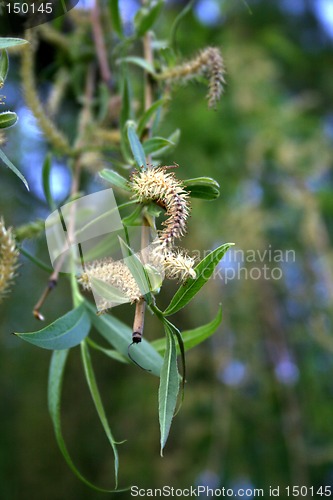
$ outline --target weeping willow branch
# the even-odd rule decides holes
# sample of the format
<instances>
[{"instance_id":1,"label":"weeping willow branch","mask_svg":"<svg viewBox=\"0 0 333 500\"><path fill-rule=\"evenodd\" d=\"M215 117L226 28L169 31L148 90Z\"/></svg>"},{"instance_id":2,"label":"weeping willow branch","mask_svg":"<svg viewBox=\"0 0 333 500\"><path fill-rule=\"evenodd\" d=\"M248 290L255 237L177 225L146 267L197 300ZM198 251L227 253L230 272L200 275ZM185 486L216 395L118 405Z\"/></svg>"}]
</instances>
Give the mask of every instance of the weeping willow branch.
<instances>
[{"instance_id":1,"label":"weeping willow branch","mask_svg":"<svg viewBox=\"0 0 333 500\"><path fill-rule=\"evenodd\" d=\"M102 78L108 87L111 88L112 86L112 76L108 61L107 50L106 51L105 39L101 23L101 12L99 2L99 0L94 0L93 6L91 10L91 19L93 35L94 42L100 71Z\"/></svg>"},{"instance_id":2,"label":"weeping willow branch","mask_svg":"<svg viewBox=\"0 0 333 500\"><path fill-rule=\"evenodd\" d=\"M66 137L59 131L54 123L47 115L40 101L36 88L37 88L34 75L34 57L36 42L36 36L29 30L25 32L25 39L31 43L25 45L22 51L22 58L21 73L23 89L27 105L31 110L38 121L40 127L47 139L54 148L63 154L70 155L72 152L70 145Z\"/></svg>"},{"instance_id":3,"label":"weeping willow branch","mask_svg":"<svg viewBox=\"0 0 333 500\"><path fill-rule=\"evenodd\" d=\"M58 47L66 53L68 53L70 48L69 41L67 36L60 33L59 31L52 27L51 23L43 24L37 27L40 34L41 38L42 38L49 43L57 47Z\"/></svg>"},{"instance_id":4,"label":"weeping willow branch","mask_svg":"<svg viewBox=\"0 0 333 500\"><path fill-rule=\"evenodd\" d=\"M15 239L11 228L6 229L3 218L0 218L0 302L2 302L3 298L7 295L9 291L15 275L15 271L17 268L17 264L19 253L16 248Z\"/></svg>"}]
</instances>

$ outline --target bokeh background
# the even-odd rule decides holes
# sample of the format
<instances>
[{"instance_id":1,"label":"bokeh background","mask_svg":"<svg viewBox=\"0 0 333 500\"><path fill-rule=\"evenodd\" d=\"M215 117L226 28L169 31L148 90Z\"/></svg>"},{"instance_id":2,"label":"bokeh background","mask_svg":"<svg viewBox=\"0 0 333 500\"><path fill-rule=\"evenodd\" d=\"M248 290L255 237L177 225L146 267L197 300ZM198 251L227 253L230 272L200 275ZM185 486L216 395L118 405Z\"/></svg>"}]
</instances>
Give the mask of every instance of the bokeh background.
<instances>
[{"instance_id":1,"label":"bokeh background","mask_svg":"<svg viewBox=\"0 0 333 500\"><path fill-rule=\"evenodd\" d=\"M259 488L293 485L333 486L333 343L332 328L333 272L332 246L333 182L332 159L333 117L333 4L331 0L198 0L179 26L177 38L180 53L188 59L208 45L221 47L227 69L225 93L216 111L206 109L205 86L198 83L177 86L162 128L161 135L181 129L180 145L166 161L180 164L178 175L183 178L205 175L213 177L221 184L221 197L212 203L193 199L193 211L185 246L203 252L231 240L236 248L219 265L217 278L210 281L191 305L174 316L175 323L184 330L208 322L223 303L223 322L214 336L188 353L188 378L185 401L173 424L164 458L160 458L157 400L158 380L134 366L124 366L95 353L93 359L114 436L128 440L120 446L120 484L147 487L202 485ZM88 489L71 474L57 449L47 408L46 391L50 353L24 343L10 334L14 331L33 331L40 326L30 313L47 280L47 275L23 257L13 293L0 307L0 401L0 496L7 500L97 499L104 496ZM25 174L33 190L29 194L10 171L1 165L0 210L8 225L16 226L50 214L41 188L41 168L47 145L23 99L19 76L19 58L13 54L6 88L6 107L19 113L20 123L7 134L6 153ZM102 486L112 485L113 459L96 416L84 379L78 349L72 350L66 373L63 402L63 430L75 462L89 478ZM60 54L45 40L38 51L38 86L45 100L52 90L53 68ZM70 298L66 280L62 280L43 310L50 321L69 310ZM56 159L52 173L53 194L61 202L69 192L70 172L61 159ZM168 1L155 28L159 38L167 38L173 20L187 2ZM25 243L29 250L47 261L46 244L44 237ZM128 30L138 4L133 0L120 2ZM83 188L91 192L105 187L95 174L86 173ZM148 316L145 334L150 340L161 336L160 326ZM69 130L75 106L69 99L64 105L62 120ZM159 299L160 306L166 305L176 285L171 285ZM126 320L132 312L124 305L114 312ZM64 71L75 72L75 64L64 60ZM80 2L76 9L90 7ZM119 498L129 498L129 493L119 494Z\"/></svg>"}]
</instances>

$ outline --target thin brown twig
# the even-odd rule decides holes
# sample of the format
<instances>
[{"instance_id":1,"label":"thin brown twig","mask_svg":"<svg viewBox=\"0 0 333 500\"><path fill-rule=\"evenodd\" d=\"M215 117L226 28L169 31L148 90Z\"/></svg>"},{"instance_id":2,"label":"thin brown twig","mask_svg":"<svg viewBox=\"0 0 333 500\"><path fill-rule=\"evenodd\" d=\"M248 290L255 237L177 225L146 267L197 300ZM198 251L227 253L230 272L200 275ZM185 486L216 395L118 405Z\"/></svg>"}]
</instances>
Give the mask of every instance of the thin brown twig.
<instances>
[{"instance_id":1,"label":"thin brown twig","mask_svg":"<svg viewBox=\"0 0 333 500\"><path fill-rule=\"evenodd\" d=\"M145 71L145 111L150 108L153 103L153 82L149 73ZM151 32L148 31L145 35L143 40L144 58L149 65L153 65L152 37ZM149 132L151 132L151 127L149 123L148 126Z\"/></svg>"},{"instance_id":2,"label":"thin brown twig","mask_svg":"<svg viewBox=\"0 0 333 500\"><path fill-rule=\"evenodd\" d=\"M95 0L93 6L91 10L91 19L93 36L100 72L103 80L110 89L112 86L112 74L110 69L108 60L107 53L103 31L101 23L101 13L100 9L99 0Z\"/></svg>"},{"instance_id":3,"label":"thin brown twig","mask_svg":"<svg viewBox=\"0 0 333 500\"><path fill-rule=\"evenodd\" d=\"M91 112L91 106L94 90L94 68L92 64L88 70L86 84L83 109L82 109L78 127L78 134L75 147L80 148L84 142L86 130L90 120ZM65 258L64 252L60 257L55 266L54 270L50 276L47 285L33 309L33 314L35 318L42 321L45 319L40 310L50 293L56 286L58 282L60 272ZM77 193L79 189L81 168L80 157L76 157L73 167L73 176L70 193L72 198ZM72 237L75 226L74 216L75 204L72 205L72 206L68 228L69 241L72 241Z\"/></svg>"},{"instance_id":4,"label":"thin brown twig","mask_svg":"<svg viewBox=\"0 0 333 500\"><path fill-rule=\"evenodd\" d=\"M143 334L146 304L146 302L142 298L136 305L133 327L133 336L136 332L140 332L141 338ZM153 102L153 90L152 81L148 73L145 71L145 96L144 109L146 110L150 108ZM144 58L149 63L153 64L153 53L151 41L151 33L147 32L144 36L143 42ZM149 228L144 217L141 238L141 249L143 250L149 246ZM151 135L151 125L147 124L147 132L148 136ZM148 154L147 159L148 168L150 168L151 160L151 156Z\"/></svg>"}]
</instances>

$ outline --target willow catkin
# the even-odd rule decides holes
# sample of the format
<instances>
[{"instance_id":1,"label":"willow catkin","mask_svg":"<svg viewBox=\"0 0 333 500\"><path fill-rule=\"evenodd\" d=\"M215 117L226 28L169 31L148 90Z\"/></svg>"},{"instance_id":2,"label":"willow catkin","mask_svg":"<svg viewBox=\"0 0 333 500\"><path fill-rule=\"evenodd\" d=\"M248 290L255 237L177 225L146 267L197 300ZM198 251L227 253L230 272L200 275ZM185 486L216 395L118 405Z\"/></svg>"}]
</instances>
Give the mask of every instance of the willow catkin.
<instances>
[{"instance_id":1,"label":"willow catkin","mask_svg":"<svg viewBox=\"0 0 333 500\"><path fill-rule=\"evenodd\" d=\"M214 47L208 47L200 52L197 57L174 67L166 69L155 77L160 80L177 81L177 80L186 81L200 75L206 76L209 80L209 90L207 96L209 107L215 107L223 92L225 81L224 77L225 69L223 58L219 49Z\"/></svg>"},{"instance_id":2,"label":"willow catkin","mask_svg":"<svg viewBox=\"0 0 333 500\"><path fill-rule=\"evenodd\" d=\"M181 249L167 249L161 246L157 246L152 253L151 258L152 263L156 265L158 268L162 267L164 271L165 275L168 279L176 279L179 281L183 282L190 278L194 279L196 276L194 269L195 259L187 254L185 250Z\"/></svg>"},{"instance_id":3,"label":"willow catkin","mask_svg":"<svg viewBox=\"0 0 333 500\"><path fill-rule=\"evenodd\" d=\"M157 168L146 170L141 170L134 173L131 178L131 187L138 201L143 203L153 201L164 208L166 211L167 220L162 224L166 227L159 233L159 239L162 246L169 246L173 244L175 239L182 237L186 231L186 223L190 210L188 199L189 195L184 189L183 185L175 176L173 172L168 172L167 167L157 167Z\"/></svg>"},{"instance_id":4,"label":"willow catkin","mask_svg":"<svg viewBox=\"0 0 333 500\"><path fill-rule=\"evenodd\" d=\"M153 264L163 267L166 277L170 279L177 279L183 282L190 277L195 279L194 263L194 259L188 255L185 251L173 248L175 240L180 238L186 233L186 223L190 212L189 195L184 189L182 182L178 180L173 172L169 172L168 167L164 166L151 169L138 171L131 175L131 187L138 201L143 203L154 202L165 209L167 218L163 224L165 227L159 234L158 240L154 242L153 248L150 254L150 258Z\"/></svg>"},{"instance_id":5,"label":"willow catkin","mask_svg":"<svg viewBox=\"0 0 333 500\"><path fill-rule=\"evenodd\" d=\"M138 302L142 297L139 287L129 269L123 261L115 261L111 258L105 258L93 261L85 265L85 272L80 276L79 281L86 290L91 290L91 278L94 278L103 282L104 283L116 288L127 297L130 303Z\"/></svg>"},{"instance_id":6,"label":"willow catkin","mask_svg":"<svg viewBox=\"0 0 333 500\"><path fill-rule=\"evenodd\" d=\"M8 293L14 278L16 269L17 269L17 264L19 253L16 248L15 239L12 232L11 228L6 229L3 218L0 218L0 303Z\"/></svg>"}]
</instances>

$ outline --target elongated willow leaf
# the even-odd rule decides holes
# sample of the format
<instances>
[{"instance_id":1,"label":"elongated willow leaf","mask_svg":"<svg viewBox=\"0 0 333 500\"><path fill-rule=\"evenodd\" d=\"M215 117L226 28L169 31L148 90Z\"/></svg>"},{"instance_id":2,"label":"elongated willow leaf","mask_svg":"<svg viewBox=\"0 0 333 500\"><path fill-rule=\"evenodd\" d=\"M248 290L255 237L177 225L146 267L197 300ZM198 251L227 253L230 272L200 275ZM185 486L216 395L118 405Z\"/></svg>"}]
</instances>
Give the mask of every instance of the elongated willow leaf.
<instances>
[{"instance_id":1,"label":"elongated willow leaf","mask_svg":"<svg viewBox=\"0 0 333 500\"><path fill-rule=\"evenodd\" d=\"M48 154L45 158L42 171L42 179L44 194L47 202L49 206L52 211L56 210L56 204L54 201L51 190L51 173L52 161L51 163L52 158L50 154Z\"/></svg>"},{"instance_id":2,"label":"elongated willow leaf","mask_svg":"<svg viewBox=\"0 0 333 500\"><path fill-rule=\"evenodd\" d=\"M170 304L166 309L163 314L167 316L171 315L183 308L199 291L211 276L216 266L233 243L227 243L222 245L214 250L208 255L195 267L196 277L195 279L189 279L186 283L181 285L171 300Z\"/></svg>"},{"instance_id":3,"label":"elongated willow leaf","mask_svg":"<svg viewBox=\"0 0 333 500\"><path fill-rule=\"evenodd\" d=\"M109 0L109 4L111 19L112 26L114 30L121 39L123 36L123 29L120 12L119 5L119 0Z\"/></svg>"},{"instance_id":4,"label":"elongated willow leaf","mask_svg":"<svg viewBox=\"0 0 333 500\"><path fill-rule=\"evenodd\" d=\"M146 71L151 74L155 74L155 71L153 65L144 59L140 57L134 56L129 56L118 59L119 64L124 62L133 64L138 66L142 68Z\"/></svg>"},{"instance_id":5,"label":"elongated willow leaf","mask_svg":"<svg viewBox=\"0 0 333 500\"><path fill-rule=\"evenodd\" d=\"M113 451L114 457L115 481L115 485L117 489L118 477L119 461L118 454L115 441L112 435L111 431L105 412L101 397L98 388L91 360L89 349L86 342L84 340L81 344L81 354L86 378L89 389L97 412L105 433Z\"/></svg>"},{"instance_id":6,"label":"elongated willow leaf","mask_svg":"<svg viewBox=\"0 0 333 500\"><path fill-rule=\"evenodd\" d=\"M151 153L153 158L154 158L168 154L172 152L175 148L178 145L181 133L180 129L177 129L166 139L169 143L163 146Z\"/></svg>"},{"instance_id":7,"label":"elongated willow leaf","mask_svg":"<svg viewBox=\"0 0 333 500\"><path fill-rule=\"evenodd\" d=\"M177 338L178 345L176 347L176 352L181 354L182 371L181 376L181 392L180 403L177 410L174 415L176 415L180 409L184 399L185 386L186 378L186 368L185 351L183 339L182 335L178 328L165 318L165 329L169 329L173 335Z\"/></svg>"},{"instance_id":8,"label":"elongated willow leaf","mask_svg":"<svg viewBox=\"0 0 333 500\"><path fill-rule=\"evenodd\" d=\"M88 345L93 348L93 349L102 353L108 357L114 360L118 361L122 363L127 364L129 363L129 359L124 357L124 356L117 351L113 349L108 349L102 346L89 338L87 338Z\"/></svg>"},{"instance_id":9,"label":"elongated willow leaf","mask_svg":"<svg viewBox=\"0 0 333 500\"><path fill-rule=\"evenodd\" d=\"M174 21L170 31L170 45L176 52L177 50L177 43L176 41L177 31L181 22L183 19L192 8L195 0L190 0L185 6L181 12L179 13Z\"/></svg>"},{"instance_id":10,"label":"elongated willow leaf","mask_svg":"<svg viewBox=\"0 0 333 500\"><path fill-rule=\"evenodd\" d=\"M96 491L106 493L112 492L116 490L100 488L96 486L84 477L76 467L69 453L62 434L61 417L61 398L64 374L65 367L69 351L67 350L63 350L59 351L54 351L52 356L49 373L48 386L48 406L58 446L66 462L75 475L85 484Z\"/></svg>"},{"instance_id":11,"label":"elongated willow leaf","mask_svg":"<svg viewBox=\"0 0 333 500\"><path fill-rule=\"evenodd\" d=\"M177 364L177 353L175 339L173 334L170 328L166 327L165 329L166 335L166 349L161 373L159 391L159 411L160 433L161 455L163 457L163 450L168 437L177 401L179 389L179 376Z\"/></svg>"},{"instance_id":12,"label":"elongated willow leaf","mask_svg":"<svg viewBox=\"0 0 333 500\"><path fill-rule=\"evenodd\" d=\"M185 189L189 192L191 197L199 198L204 199L209 201L214 200L219 197L220 193L220 187L217 181L211 178L207 177L197 177L199 178L188 179L184 181L184 185Z\"/></svg>"},{"instance_id":13,"label":"elongated willow leaf","mask_svg":"<svg viewBox=\"0 0 333 500\"><path fill-rule=\"evenodd\" d=\"M128 182L125 178L115 171L106 168L99 172L100 177L101 177L109 182L113 185L130 192L131 190Z\"/></svg>"},{"instance_id":14,"label":"elongated willow leaf","mask_svg":"<svg viewBox=\"0 0 333 500\"><path fill-rule=\"evenodd\" d=\"M10 47L24 44L28 43L27 41L19 38L6 38L0 37L0 49L5 49Z\"/></svg>"},{"instance_id":15,"label":"elongated willow leaf","mask_svg":"<svg viewBox=\"0 0 333 500\"><path fill-rule=\"evenodd\" d=\"M210 322L194 329L188 330L182 332L182 337L184 344L184 348L185 352L191 349L201 343L215 333L222 320L222 307L220 306L217 314L214 319ZM166 341L165 337L151 342L152 346L162 355L164 355L166 348ZM180 352L179 348L177 348L177 354L181 353Z\"/></svg>"},{"instance_id":16,"label":"elongated willow leaf","mask_svg":"<svg viewBox=\"0 0 333 500\"><path fill-rule=\"evenodd\" d=\"M156 20L164 3L163 0L158 0L149 3L151 4L147 7L144 5L137 13L134 19L135 30L138 37L142 37L152 26Z\"/></svg>"},{"instance_id":17,"label":"elongated willow leaf","mask_svg":"<svg viewBox=\"0 0 333 500\"><path fill-rule=\"evenodd\" d=\"M128 138L132 152L134 158L138 166L142 168L142 167L147 168L145 153L142 145L136 132L135 122L129 121L127 124L127 130Z\"/></svg>"},{"instance_id":18,"label":"elongated willow leaf","mask_svg":"<svg viewBox=\"0 0 333 500\"><path fill-rule=\"evenodd\" d=\"M2 49L0 53L0 88L2 87L6 79L8 73L9 65L9 61L7 51L4 49Z\"/></svg>"},{"instance_id":19,"label":"elongated willow leaf","mask_svg":"<svg viewBox=\"0 0 333 500\"><path fill-rule=\"evenodd\" d=\"M47 349L56 350L67 349L78 345L89 333L91 324L89 316L83 303L80 306L74 309L39 331L26 333L14 333L20 338L34 345Z\"/></svg>"},{"instance_id":20,"label":"elongated willow leaf","mask_svg":"<svg viewBox=\"0 0 333 500\"><path fill-rule=\"evenodd\" d=\"M152 153L156 154L165 148L175 146L175 143L174 143L168 139L161 137L153 137L151 138L146 140L143 144L144 151L146 155L152 154Z\"/></svg>"},{"instance_id":21,"label":"elongated willow leaf","mask_svg":"<svg viewBox=\"0 0 333 500\"><path fill-rule=\"evenodd\" d=\"M6 166L12 170L20 179L24 184L26 188L28 191L30 190L27 182L24 176L23 175L13 164L1 149L0 150L0 158Z\"/></svg>"},{"instance_id":22,"label":"elongated willow leaf","mask_svg":"<svg viewBox=\"0 0 333 500\"><path fill-rule=\"evenodd\" d=\"M184 399L184 393L186 378L186 371L185 348L183 338L181 333L178 328L169 321L157 307L153 305L149 307L156 315L160 320L163 324L166 335L164 339L159 340L164 341L163 348L164 346L163 353L165 357L166 353L168 338L168 333L170 333L177 338L177 354L181 354L181 361L182 367L181 380L182 378L180 404L176 413L178 412Z\"/></svg>"},{"instance_id":23,"label":"elongated willow leaf","mask_svg":"<svg viewBox=\"0 0 333 500\"><path fill-rule=\"evenodd\" d=\"M147 124L162 105L163 107L167 102L168 101L165 97L154 102L151 107L146 110L140 119L138 123L137 129L137 133L139 137L141 136Z\"/></svg>"},{"instance_id":24,"label":"elongated willow leaf","mask_svg":"<svg viewBox=\"0 0 333 500\"><path fill-rule=\"evenodd\" d=\"M7 111L6 112L0 113L0 129L5 129L9 128L13 126L17 123L18 119L17 114L13 112Z\"/></svg>"},{"instance_id":25,"label":"elongated willow leaf","mask_svg":"<svg viewBox=\"0 0 333 500\"><path fill-rule=\"evenodd\" d=\"M132 118L131 97L131 87L127 69L126 65L123 65L122 70L122 94L120 118L121 143L121 149L125 162L128 163L132 162L132 157L128 139L127 134L126 125L128 121Z\"/></svg>"}]
</instances>

